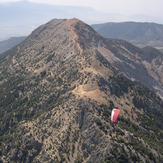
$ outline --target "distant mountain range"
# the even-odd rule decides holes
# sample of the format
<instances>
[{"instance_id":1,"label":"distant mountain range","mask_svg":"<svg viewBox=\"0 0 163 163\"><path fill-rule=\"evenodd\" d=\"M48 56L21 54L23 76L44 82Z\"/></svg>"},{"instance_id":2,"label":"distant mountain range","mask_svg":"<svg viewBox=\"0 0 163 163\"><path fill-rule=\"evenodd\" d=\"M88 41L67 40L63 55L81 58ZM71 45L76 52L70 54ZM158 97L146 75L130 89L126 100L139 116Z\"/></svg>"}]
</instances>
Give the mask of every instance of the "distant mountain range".
<instances>
[{"instance_id":1,"label":"distant mountain range","mask_svg":"<svg viewBox=\"0 0 163 163\"><path fill-rule=\"evenodd\" d=\"M163 20L160 20L156 18L147 16L145 15L138 14L133 16L129 16L127 17L123 15L116 13L104 13L96 10L90 7L72 6L68 6L54 5L38 3L34 3L27 1L19 1L21 2L5 3L0 3L0 40L9 39L7 38L18 36L24 36L29 35L32 31L33 30L40 25L54 18L71 18L76 17L89 24L101 23L108 22L118 22L127 21L132 20L130 21L135 21L154 22L163 23Z\"/></svg>"},{"instance_id":2,"label":"distant mountain range","mask_svg":"<svg viewBox=\"0 0 163 163\"><path fill-rule=\"evenodd\" d=\"M111 162L131 163L140 162L162 162L163 158L163 142L162 138L163 130L163 100L160 98L163 94L163 58L162 53L151 47L146 47L141 49L125 41L117 39L110 39L104 38L100 35L90 26L77 19L53 19L53 20L39 27L35 30L20 44L3 54L0 60L0 162L23 162L74 163L98 163L102 162L106 163ZM116 124L111 123L111 112L115 107L120 109L121 111Z\"/></svg>"},{"instance_id":3,"label":"distant mountain range","mask_svg":"<svg viewBox=\"0 0 163 163\"><path fill-rule=\"evenodd\" d=\"M23 36L21 37L13 37L7 40L1 41L0 42L0 54L8 50L17 45L21 42L27 37Z\"/></svg>"},{"instance_id":4,"label":"distant mountain range","mask_svg":"<svg viewBox=\"0 0 163 163\"><path fill-rule=\"evenodd\" d=\"M123 39L132 43L139 46L147 46L163 47L163 25L154 23L128 22L124 22L120 23L112 23L96 24L91 26L100 34L104 37L107 38L114 38Z\"/></svg>"}]
</instances>

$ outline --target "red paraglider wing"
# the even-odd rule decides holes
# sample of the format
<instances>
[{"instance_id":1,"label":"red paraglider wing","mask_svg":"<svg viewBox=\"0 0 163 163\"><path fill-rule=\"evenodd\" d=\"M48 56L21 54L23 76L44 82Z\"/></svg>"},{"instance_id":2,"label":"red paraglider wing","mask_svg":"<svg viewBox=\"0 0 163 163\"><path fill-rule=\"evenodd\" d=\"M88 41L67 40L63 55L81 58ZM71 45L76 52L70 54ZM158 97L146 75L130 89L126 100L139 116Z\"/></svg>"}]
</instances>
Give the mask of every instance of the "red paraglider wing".
<instances>
[{"instance_id":1,"label":"red paraglider wing","mask_svg":"<svg viewBox=\"0 0 163 163\"><path fill-rule=\"evenodd\" d=\"M111 115L111 121L114 123L116 123L118 115L119 115L120 111L119 109L113 109Z\"/></svg>"}]
</instances>

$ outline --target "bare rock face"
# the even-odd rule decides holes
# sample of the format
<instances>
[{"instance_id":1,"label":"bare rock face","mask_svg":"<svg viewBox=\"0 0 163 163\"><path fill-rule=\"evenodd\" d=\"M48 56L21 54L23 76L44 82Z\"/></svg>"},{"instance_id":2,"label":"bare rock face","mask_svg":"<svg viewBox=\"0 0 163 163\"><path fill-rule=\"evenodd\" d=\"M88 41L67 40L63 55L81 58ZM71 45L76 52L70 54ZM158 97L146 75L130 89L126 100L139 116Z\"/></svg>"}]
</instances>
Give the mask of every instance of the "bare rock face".
<instances>
[{"instance_id":1,"label":"bare rock face","mask_svg":"<svg viewBox=\"0 0 163 163\"><path fill-rule=\"evenodd\" d=\"M162 160L162 145L161 141L163 129L162 116L163 103L160 97L153 92L154 88L149 89L151 83L156 82L157 88L161 89L160 84L163 77L158 73L157 68L161 71L161 58L149 60L143 57L142 50L126 42L119 40L113 40L105 39L99 35L90 27L77 19L73 19L55 20L55 19L35 30L26 40L10 51L0 61L0 148L0 161L3 162L105 162L147 162L158 162ZM114 107L118 107L121 111L117 124L115 125L110 122L110 118L111 112ZM150 69L142 67L152 62ZM153 71L152 66L158 67ZM137 75L140 71L144 75ZM141 84L140 81L146 81L146 83ZM136 79L137 81L130 80L132 78ZM149 63L144 65L144 61ZM146 73L147 81L144 77ZM155 73L149 73L150 70Z\"/></svg>"}]
</instances>

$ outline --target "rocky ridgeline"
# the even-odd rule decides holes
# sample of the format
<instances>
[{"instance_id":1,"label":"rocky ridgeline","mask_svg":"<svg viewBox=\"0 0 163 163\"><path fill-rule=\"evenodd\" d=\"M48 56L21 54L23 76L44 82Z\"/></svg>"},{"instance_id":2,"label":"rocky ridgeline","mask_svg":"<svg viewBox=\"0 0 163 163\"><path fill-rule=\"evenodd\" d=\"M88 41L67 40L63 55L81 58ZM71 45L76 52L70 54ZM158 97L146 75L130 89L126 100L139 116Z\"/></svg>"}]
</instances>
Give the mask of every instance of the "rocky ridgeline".
<instances>
[{"instance_id":1,"label":"rocky ridgeline","mask_svg":"<svg viewBox=\"0 0 163 163\"><path fill-rule=\"evenodd\" d=\"M77 19L64 20L53 20L35 30L26 40L10 51L0 61L0 146L0 158L1 162L108 162L112 161L125 162L161 162L163 151L161 140L162 136L162 113L163 103L159 96L139 82L129 79L134 78L133 69L129 73L124 67L130 63L130 67L141 67L141 62L136 53L139 49L125 41L104 39L99 35L90 27ZM118 107L121 111L116 127L110 123L110 116L111 112L114 107ZM142 73L148 72L143 69ZM148 76L152 81L150 74Z\"/></svg>"}]
</instances>

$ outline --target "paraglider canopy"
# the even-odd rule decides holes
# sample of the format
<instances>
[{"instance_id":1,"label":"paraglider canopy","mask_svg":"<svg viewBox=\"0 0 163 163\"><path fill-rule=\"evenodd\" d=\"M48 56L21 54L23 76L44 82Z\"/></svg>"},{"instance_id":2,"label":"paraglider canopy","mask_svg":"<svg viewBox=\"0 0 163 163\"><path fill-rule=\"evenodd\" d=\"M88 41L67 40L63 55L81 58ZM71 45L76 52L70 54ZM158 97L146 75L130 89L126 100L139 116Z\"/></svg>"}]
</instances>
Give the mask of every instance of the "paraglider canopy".
<instances>
[{"instance_id":1,"label":"paraglider canopy","mask_svg":"<svg viewBox=\"0 0 163 163\"><path fill-rule=\"evenodd\" d=\"M111 115L111 121L114 123L116 123L118 116L120 112L120 110L118 109L113 109Z\"/></svg>"}]
</instances>

